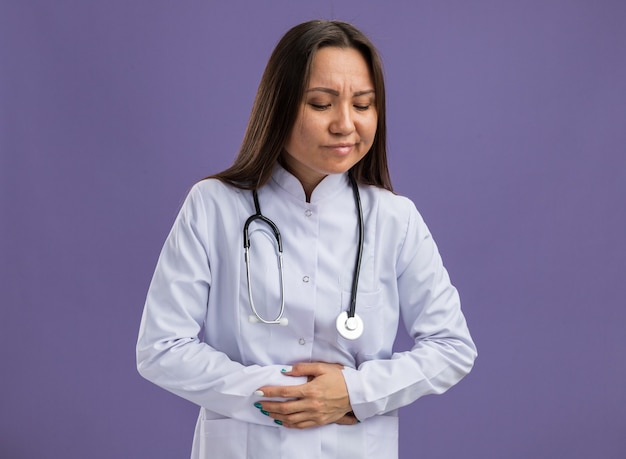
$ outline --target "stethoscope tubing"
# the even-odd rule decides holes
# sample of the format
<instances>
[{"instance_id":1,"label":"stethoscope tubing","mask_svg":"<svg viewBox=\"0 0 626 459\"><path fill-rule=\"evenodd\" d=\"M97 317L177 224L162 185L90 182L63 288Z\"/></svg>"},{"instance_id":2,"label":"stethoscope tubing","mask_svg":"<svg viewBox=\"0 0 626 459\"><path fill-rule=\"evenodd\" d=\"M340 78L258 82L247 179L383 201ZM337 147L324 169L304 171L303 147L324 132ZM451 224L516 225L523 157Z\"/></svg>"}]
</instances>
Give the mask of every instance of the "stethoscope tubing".
<instances>
[{"instance_id":1,"label":"stethoscope tubing","mask_svg":"<svg viewBox=\"0 0 626 459\"><path fill-rule=\"evenodd\" d=\"M348 318L353 318L356 313L356 304L358 285L358 281L360 273L361 264L364 241L364 228L362 207L357 183L352 174L349 174L349 178L353 189L353 192L358 214L358 248L355 263L351 294L351 300L348 312Z\"/></svg>"},{"instance_id":2,"label":"stethoscope tubing","mask_svg":"<svg viewBox=\"0 0 626 459\"><path fill-rule=\"evenodd\" d=\"M268 218L262 215L256 191L254 189L253 195L256 213L250 216L246 221L243 228L244 256L246 268L246 273L248 289L248 294L251 308L254 314L254 320L267 324L286 324L286 320L283 317L285 307L284 294L283 248L281 234L276 224ZM267 224L273 231L277 244L277 256L279 272L279 280L281 295L281 303L279 312L275 319L271 320L266 319L259 314L254 304L251 284L250 263L251 265L249 250L250 246L249 229L250 224L256 220L260 220Z\"/></svg>"},{"instance_id":3,"label":"stethoscope tubing","mask_svg":"<svg viewBox=\"0 0 626 459\"><path fill-rule=\"evenodd\" d=\"M252 322L261 322L265 324L287 324L287 319L283 317L285 307L284 292L283 251L281 234L276 224L270 219L262 215L256 188L253 192L255 213L246 220L243 230L244 259L246 267L246 274L248 286L248 294L251 308L254 315L249 317ZM277 242L277 255L279 271L279 279L281 295L281 303L279 313L274 320L267 320L259 314L254 304L251 283L250 264L251 266L249 248L250 248L249 225L256 220L260 220L271 228ZM351 299L348 311L341 313L337 320L337 327L340 334L349 339L356 339L361 335L363 326L361 319L356 314L356 305L358 286L364 242L364 229L363 214L358 185L355 178L349 173L349 178L352 188L358 216L358 246L354 269L351 292Z\"/></svg>"}]
</instances>

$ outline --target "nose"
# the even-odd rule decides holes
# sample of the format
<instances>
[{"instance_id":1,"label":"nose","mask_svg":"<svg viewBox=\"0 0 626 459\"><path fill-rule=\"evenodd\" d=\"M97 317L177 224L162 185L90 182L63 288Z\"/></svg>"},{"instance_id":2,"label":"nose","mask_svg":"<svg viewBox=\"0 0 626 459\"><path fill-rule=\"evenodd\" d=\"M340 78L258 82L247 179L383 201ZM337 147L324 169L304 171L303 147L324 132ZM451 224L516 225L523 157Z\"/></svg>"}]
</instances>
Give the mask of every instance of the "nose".
<instances>
[{"instance_id":1,"label":"nose","mask_svg":"<svg viewBox=\"0 0 626 459\"><path fill-rule=\"evenodd\" d=\"M355 130L355 126L351 111L351 106L338 106L335 111L333 119L330 125L330 130L332 134L344 136L350 134Z\"/></svg>"}]
</instances>

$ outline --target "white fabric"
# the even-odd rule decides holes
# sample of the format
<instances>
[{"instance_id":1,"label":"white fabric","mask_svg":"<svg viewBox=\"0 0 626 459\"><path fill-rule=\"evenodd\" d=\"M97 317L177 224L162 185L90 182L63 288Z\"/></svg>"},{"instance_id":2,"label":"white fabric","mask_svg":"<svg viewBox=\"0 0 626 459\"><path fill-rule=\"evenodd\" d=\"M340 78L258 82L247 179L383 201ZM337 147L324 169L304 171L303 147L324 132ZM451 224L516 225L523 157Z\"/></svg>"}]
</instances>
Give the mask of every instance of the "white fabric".
<instances>
[{"instance_id":1,"label":"white fabric","mask_svg":"<svg viewBox=\"0 0 626 459\"><path fill-rule=\"evenodd\" d=\"M251 323L242 240L243 223L254 211L253 194L210 179L196 184L189 194L163 247L145 303L137 347L138 369L143 376L162 387L201 406L192 454L196 458L396 458L398 438L397 409L427 394L444 392L468 373L477 354L462 315L457 291L452 285L428 229L411 201L376 187L360 185L365 234L357 307L365 327L363 337L351 342L339 336L334 323L338 314L348 308L357 246L357 211L347 174L328 176L316 187L308 204L298 179L277 165L269 183L258 191L262 213L275 222L281 232L284 249L285 315L289 322L287 326ZM361 423L353 426L332 425L302 430L279 427L252 405L261 398L253 394L260 386L302 384L306 378L284 376L280 370L286 365L311 361L342 363L353 411ZM255 223L250 226L252 287L256 307L264 318L274 318L280 307L280 295L274 238L269 226ZM400 319L415 342L410 351L391 353Z\"/></svg>"}]
</instances>

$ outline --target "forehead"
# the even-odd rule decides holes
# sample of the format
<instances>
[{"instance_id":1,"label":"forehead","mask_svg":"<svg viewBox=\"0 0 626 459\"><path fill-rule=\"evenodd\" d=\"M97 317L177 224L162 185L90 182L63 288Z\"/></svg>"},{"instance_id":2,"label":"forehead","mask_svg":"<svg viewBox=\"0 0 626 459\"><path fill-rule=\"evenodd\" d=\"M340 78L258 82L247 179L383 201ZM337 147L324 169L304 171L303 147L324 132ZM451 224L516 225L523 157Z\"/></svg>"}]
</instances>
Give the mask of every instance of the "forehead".
<instances>
[{"instance_id":1,"label":"forehead","mask_svg":"<svg viewBox=\"0 0 626 459\"><path fill-rule=\"evenodd\" d=\"M308 87L319 85L342 86L349 86L353 89L373 89L373 83L370 69L368 64L361 52L354 48L325 47L318 50L313 57L311 64L311 68Z\"/></svg>"}]
</instances>

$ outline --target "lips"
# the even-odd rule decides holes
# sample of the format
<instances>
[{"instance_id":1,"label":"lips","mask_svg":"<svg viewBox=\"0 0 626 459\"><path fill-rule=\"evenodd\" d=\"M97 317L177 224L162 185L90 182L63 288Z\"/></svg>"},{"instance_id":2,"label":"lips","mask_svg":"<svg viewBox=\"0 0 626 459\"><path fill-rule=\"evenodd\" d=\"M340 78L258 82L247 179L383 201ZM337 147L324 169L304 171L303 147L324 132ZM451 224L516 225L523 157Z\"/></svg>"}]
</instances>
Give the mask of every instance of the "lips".
<instances>
[{"instance_id":1,"label":"lips","mask_svg":"<svg viewBox=\"0 0 626 459\"><path fill-rule=\"evenodd\" d=\"M346 155L353 151L355 144L351 143L341 143L337 144L328 145L325 147L341 155Z\"/></svg>"}]
</instances>

